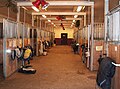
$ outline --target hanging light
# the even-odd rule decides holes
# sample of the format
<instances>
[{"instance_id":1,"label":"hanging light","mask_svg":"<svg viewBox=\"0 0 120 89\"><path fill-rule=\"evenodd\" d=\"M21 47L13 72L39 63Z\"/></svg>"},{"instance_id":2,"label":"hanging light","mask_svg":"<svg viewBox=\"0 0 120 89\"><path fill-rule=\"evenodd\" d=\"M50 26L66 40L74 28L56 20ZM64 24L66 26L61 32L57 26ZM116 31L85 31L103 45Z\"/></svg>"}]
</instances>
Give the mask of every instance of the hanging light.
<instances>
[{"instance_id":1,"label":"hanging light","mask_svg":"<svg viewBox=\"0 0 120 89\"><path fill-rule=\"evenodd\" d=\"M35 11L39 12L39 7L41 3L42 9L46 9L49 5L49 3L48 3L44 0L37 0L34 2L32 2L33 6L32 7Z\"/></svg>"},{"instance_id":2,"label":"hanging light","mask_svg":"<svg viewBox=\"0 0 120 89\"><path fill-rule=\"evenodd\" d=\"M42 5L42 9L46 9L49 5L49 3L48 3L44 0L39 0L42 2L40 4Z\"/></svg>"},{"instance_id":3,"label":"hanging light","mask_svg":"<svg viewBox=\"0 0 120 89\"><path fill-rule=\"evenodd\" d=\"M39 8L41 1L39 0L34 1L36 2L32 2L33 6L32 7L35 11L39 12Z\"/></svg>"},{"instance_id":4,"label":"hanging light","mask_svg":"<svg viewBox=\"0 0 120 89\"><path fill-rule=\"evenodd\" d=\"M56 18L57 20L61 20L63 19L59 16L57 16Z\"/></svg>"}]
</instances>

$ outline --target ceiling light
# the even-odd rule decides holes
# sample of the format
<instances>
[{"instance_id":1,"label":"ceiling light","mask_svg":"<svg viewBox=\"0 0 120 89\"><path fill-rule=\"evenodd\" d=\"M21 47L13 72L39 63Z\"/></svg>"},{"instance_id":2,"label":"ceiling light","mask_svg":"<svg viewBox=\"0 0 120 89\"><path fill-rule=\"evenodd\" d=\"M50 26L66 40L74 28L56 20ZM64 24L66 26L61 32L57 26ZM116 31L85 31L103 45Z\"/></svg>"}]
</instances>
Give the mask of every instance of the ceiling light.
<instances>
[{"instance_id":1,"label":"ceiling light","mask_svg":"<svg viewBox=\"0 0 120 89\"><path fill-rule=\"evenodd\" d=\"M75 22L75 20L72 21Z\"/></svg>"},{"instance_id":2,"label":"ceiling light","mask_svg":"<svg viewBox=\"0 0 120 89\"><path fill-rule=\"evenodd\" d=\"M51 20L48 20L48 22L51 22Z\"/></svg>"},{"instance_id":3,"label":"ceiling light","mask_svg":"<svg viewBox=\"0 0 120 89\"><path fill-rule=\"evenodd\" d=\"M39 12L39 9L34 6L32 6L33 10L36 10L34 11Z\"/></svg>"},{"instance_id":4,"label":"ceiling light","mask_svg":"<svg viewBox=\"0 0 120 89\"><path fill-rule=\"evenodd\" d=\"M55 24L54 26L56 26Z\"/></svg>"},{"instance_id":5,"label":"ceiling light","mask_svg":"<svg viewBox=\"0 0 120 89\"><path fill-rule=\"evenodd\" d=\"M50 23L53 24L55 23Z\"/></svg>"},{"instance_id":6,"label":"ceiling light","mask_svg":"<svg viewBox=\"0 0 120 89\"><path fill-rule=\"evenodd\" d=\"M82 8L82 6L78 6L77 11L78 12L80 12Z\"/></svg>"},{"instance_id":7,"label":"ceiling light","mask_svg":"<svg viewBox=\"0 0 120 89\"><path fill-rule=\"evenodd\" d=\"M83 11L85 8L85 6L83 6L82 9Z\"/></svg>"},{"instance_id":8,"label":"ceiling light","mask_svg":"<svg viewBox=\"0 0 120 89\"><path fill-rule=\"evenodd\" d=\"M74 18L77 18L78 16L79 15L74 15Z\"/></svg>"},{"instance_id":9,"label":"ceiling light","mask_svg":"<svg viewBox=\"0 0 120 89\"><path fill-rule=\"evenodd\" d=\"M36 0L35 2L32 2L33 6L32 7L35 11L39 12L39 10L40 0Z\"/></svg>"},{"instance_id":10,"label":"ceiling light","mask_svg":"<svg viewBox=\"0 0 120 89\"><path fill-rule=\"evenodd\" d=\"M43 14L42 17L46 18L45 14L44 16Z\"/></svg>"},{"instance_id":11,"label":"ceiling light","mask_svg":"<svg viewBox=\"0 0 120 89\"><path fill-rule=\"evenodd\" d=\"M74 25L74 23L71 24Z\"/></svg>"},{"instance_id":12,"label":"ceiling light","mask_svg":"<svg viewBox=\"0 0 120 89\"><path fill-rule=\"evenodd\" d=\"M49 5L50 4L45 1L45 0L41 0L42 9L46 9Z\"/></svg>"}]
</instances>

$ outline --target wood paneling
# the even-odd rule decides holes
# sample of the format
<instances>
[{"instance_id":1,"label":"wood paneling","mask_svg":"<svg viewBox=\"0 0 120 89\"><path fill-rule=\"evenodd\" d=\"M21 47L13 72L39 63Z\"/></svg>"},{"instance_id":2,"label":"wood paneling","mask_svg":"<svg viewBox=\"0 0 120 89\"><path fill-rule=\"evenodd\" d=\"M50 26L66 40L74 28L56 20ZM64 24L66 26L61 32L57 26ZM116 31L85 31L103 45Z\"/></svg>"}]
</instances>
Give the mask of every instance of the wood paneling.
<instances>
[{"instance_id":1,"label":"wood paneling","mask_svg":"<svg viewBox=\"0 0 120 89\"><path fill-rule=\"evenodd\" d=\"M94 0L94 16L94 20L95 22L99 22L103 23L104 21L104 0ZM91 12L91 8L89 7L88 6L85 10L87 13L87 24L90 24L91 18L91 14L90 16ZM90 0L92 1L93 1L93 0Z\"/></svg>"},{"instance_id":2,"label":"wood paneling","mask_svg":"<svg viewBox=\"0 0 120 89\"><path fill-rule=\"evenodd\" d=\"M120 45L109 44L109 56L117 62L115 63L120 63ZM112 89L118 89L119 86L120 88L120 79L119 81L120 77L120 68L118 67L116 67L116 72L114 77L112 81ZM115 46L117 49L118 50L115 50Z\"/></svg>"},{"instance_id":3,"label":"wood paneling","mask_svg":"<svg viewBox=\"0 0 120 89\"><path fill-rule=\"evenodd\" d=\"M104 46L104 41L102 40L94 40L94 50L93 54L94 52L93 59L93 70L98 70L98 65L99 67L98 63L98 59L101 53L101 51L97 51L96 48L96 46ZM102 51L103 53L103 50Z\"/></svg>"},{"instance_id":4,"label":"wood paneling","mask_svg":"<svg viewBox=\"0 0 120 89\"><path fill-rule=\"evenodd\" d=\"M93 21L98 22L104 22L104 0L94 0L95 5L94 6L94 14L95 20Z\"/></svg>"},{"instance_id":5,"label":"wood paneling","mask_svg":"<svg viewBox=\"0 0 120 89\"><path fill-rule=\"evenodd\" d=\"M119 6L119 0L109 0L109 10L110 10L117 6L118 4Z\"/></svg>"},{"instance_id":6,"label":"wood paneling","mask_svg":"<svg viewBox=\"0 0 120 89\"><path fill-rule=\"evenodd\" d=\"M61 38L55 38L56 44L57 45L61 45ZM67 40L67 44L70 45L73 39L72 38L68 38Z\"/></svg>"}]
</instances>

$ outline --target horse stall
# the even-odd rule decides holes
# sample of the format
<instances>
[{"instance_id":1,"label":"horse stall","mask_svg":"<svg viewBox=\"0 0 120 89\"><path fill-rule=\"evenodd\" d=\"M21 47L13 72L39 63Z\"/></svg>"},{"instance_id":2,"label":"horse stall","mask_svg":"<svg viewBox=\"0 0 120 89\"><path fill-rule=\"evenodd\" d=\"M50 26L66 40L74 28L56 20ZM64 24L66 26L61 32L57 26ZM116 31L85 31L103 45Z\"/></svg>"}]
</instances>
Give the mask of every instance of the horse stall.
<instances>
[{"instance_id":1,"label":"horse stall","mask_svg":"<svg viewBox=\"0 0 120 89\"><path fill-rule=\"evenodd\" d=\"M107 49L106 47L107 53L107 55L113 59L118 64L120 64L120 6L117 7L110 11L111 12L107 14L107 35L106 39L107 38L106 40L107 44ZM116 67L116 72L114 77L112 81L112 89L118 89L120 86L120 67Z\"/></svg>"},{"instance_id":2,"label":"horse stall","mask_svg":"<svg viewBox=\"0 0 120 89\"><path fill-rule=\"evenodd\" d=\"M3 21L3 34L4 34L3 38L4 36L3 41L3 70L4 76L5 78L9 76L17 70L22 65L22 61L18 60L17 59L17 58L12 56L12 53L18 45L19 48L21 48L32 44L31 39L30 28L29 26L22 23L17 23L13 21L5 19Z\"/></svg>"},{"instance_id":3,"label":"horse stall","mask_svg":"<svg viewBox=\"0 0 120 89\"><path fill-rule=\"evenodd\" d=\"M91 30L91 25L86 26L79 30L75 33L73 34L75 35L74 38L79 40L80 45L85 44L86 49L87 47L87 52L85 53L86 57L84 57L85 62L84 60L84 62L87 68L91 70L91 69L94 70L98 70L98 66L99 66L97 61L99 57L101 54L102 52L103 54L104 46L104 24L102 23L95 23L94 26L94 31L93 42L91 38L92 38L91 35L92 37L91 33L92 35ZM92 47L94 47L92 51L91 49L92 45L95 45ZM77 35L78 32L78 37ZM80 53L82 52L81 50Z\"/></svg>"},{"instance_id":4,"label":"horse stall","mask_svg":"<svg viewBox=\"0 0 120 89\"><path fill-rule=\"evenodd\" d=\"M93 53L93 70L98 70L98 65L99 67L98 63L98 60L101 54L102 55L104 52L104 23L95 23L94 26L94 36L93 40L94 44Z\"/></svg>"},{"instance_id":5,"label":"horse stall","mask_svg":"<svg viewBox=\"0 0 120 89\"><path fill-rule=\"evenodd\" d=\"M12 55L12 51L16 48L17 44L17 23L9 20L4 19L3 22L3 35L4 33L3 40L3 70L4 76L5 78L9 76L16 71L18 67L17 66L17 59L12 56L10 55Z\"/></svg>"}]
</instances>

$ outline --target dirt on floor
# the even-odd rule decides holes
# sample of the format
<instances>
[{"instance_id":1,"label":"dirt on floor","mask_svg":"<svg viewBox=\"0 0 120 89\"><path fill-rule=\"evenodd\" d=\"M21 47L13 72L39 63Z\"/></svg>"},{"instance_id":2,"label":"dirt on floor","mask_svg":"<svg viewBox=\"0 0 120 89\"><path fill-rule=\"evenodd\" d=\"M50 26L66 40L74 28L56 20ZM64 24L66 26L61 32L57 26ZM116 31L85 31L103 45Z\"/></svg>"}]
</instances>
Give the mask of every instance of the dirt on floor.
<instances>
[{"instance_id":1,"label":"dirt on floor","mask_svg":"<svg viewBox=\"0 0 120 89\"><path fill-rule=\"evenodd\" d=\"M38 71L34 74L25 74L16 72L11 76L5 80L1 82L0 83L0 89L95 89L95 87L96 81L95 83L96 77L96 72L92 72L87 69L85 65L82 61L80 55L76 54L73 53L70 46L56 46L49 49L49 52L47 56L42 56L34 57L33 61L32 59L31 61L31 65Z\"/></svg>"}]
</instances>

